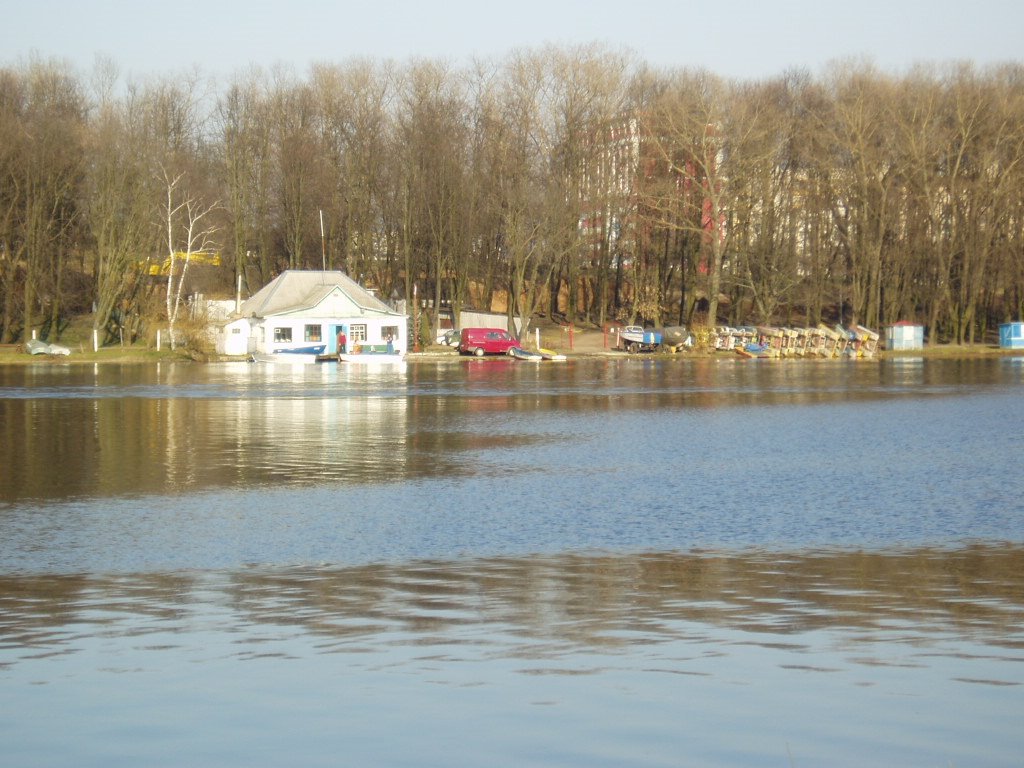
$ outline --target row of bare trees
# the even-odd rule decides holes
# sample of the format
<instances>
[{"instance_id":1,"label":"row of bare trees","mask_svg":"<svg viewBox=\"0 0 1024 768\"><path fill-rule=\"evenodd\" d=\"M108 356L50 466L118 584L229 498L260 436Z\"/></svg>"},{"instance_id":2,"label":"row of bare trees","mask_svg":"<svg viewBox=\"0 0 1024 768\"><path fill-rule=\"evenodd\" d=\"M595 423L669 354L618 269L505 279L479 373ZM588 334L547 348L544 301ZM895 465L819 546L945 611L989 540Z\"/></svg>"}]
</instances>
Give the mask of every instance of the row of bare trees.
<instances>
[{"instance_id":1,"label":"row of bare trees","mask_svg":"<svg viewBox=\"0 0 1024 768\"><path fill-rule=\"evenodd\" d=\"M320 64L301 77L284 68L245 71L217 90L195 72L125 85L107 60L84 77L57 62L36 60L0 68L0 341L18 340L34 329L55 338L72 315L91 314L96 329L132 337L177 318L193 255L218 250L223 263L203 288L231 295L238 279L252 293L284 268L342 269L388 298L418 299L428 307L505 307L528 324L538 313L575 322L644 321L654 323L844 322L876 326L905 319L925 323L933 340L973 342L1024 308L1024 67L1012 64L980 71L967 63L921 68L896 77L861 62L837 63L818 77L798 70L758 82L729 82L704 71L653 71L627 54L594 46L523 51L463 67L432 60Z\"/></svg>"}]
</instances>

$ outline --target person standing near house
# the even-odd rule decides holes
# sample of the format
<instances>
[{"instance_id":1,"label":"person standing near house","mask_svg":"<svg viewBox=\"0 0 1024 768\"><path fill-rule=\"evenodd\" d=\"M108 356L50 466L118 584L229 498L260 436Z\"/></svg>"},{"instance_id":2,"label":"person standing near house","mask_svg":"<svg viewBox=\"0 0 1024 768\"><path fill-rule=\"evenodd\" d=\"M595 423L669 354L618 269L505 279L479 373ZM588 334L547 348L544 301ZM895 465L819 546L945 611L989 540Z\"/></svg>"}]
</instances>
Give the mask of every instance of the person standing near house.
<instances>
[{"instance_id":1,"label":"person standing near house","mask_svg":"<svg viewBox=\"0 0 1024 768\"><path fill-rule=\"evenodd\" d=\"M337 337L337 351L339 356L347 352L347 337L343 327L339 329Z\"/></svg>"}]
</instances>

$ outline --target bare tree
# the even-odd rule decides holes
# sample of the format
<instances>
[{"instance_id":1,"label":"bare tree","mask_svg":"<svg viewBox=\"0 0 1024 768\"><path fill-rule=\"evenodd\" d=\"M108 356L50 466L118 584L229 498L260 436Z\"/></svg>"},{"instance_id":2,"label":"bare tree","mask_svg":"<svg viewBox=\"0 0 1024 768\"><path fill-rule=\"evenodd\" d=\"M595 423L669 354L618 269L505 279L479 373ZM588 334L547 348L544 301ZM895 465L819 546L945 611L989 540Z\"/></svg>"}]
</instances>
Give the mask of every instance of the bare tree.
<instances>
[{"instance_id":1,"label":"bare tree","mask_svg":"<svg viewBox=\"0 0 1024 768\"><path fill-rule=\"evenodd\" d=\"M95 89L97 101L89 131L88 150L91 161L88 166L84 204L90 238L95 255L93 270L95 284L94 295L93 327L96 331L107 329L107 342L113 334L125 327L125 303L145 274L138 266L152 244L149 220L150 182L141 127L131 97L118 102L111 93L118 74L110 62L101 62L96 72Z\"/></svg>"},{"instance_id":2,"label":"bare tree","mask_svg":"<svg viewBox=\"0 0 1024 768\"><path fill-rule=\"evenodd\" d=\"M22 203L23 182L20 167L26 137L22 125L26 97L24 79L14 70L3 68L0 72L0 300L2 307L0 318L0 342L11 342L20 332L20 324L24 318L21 312L18 290L22 282L19 276L24 249L24 241L19 232L19 213Z\"/></svg>"},{"instance_id":3,"label":"bare tree","mask_svg":"<svg viewBox=\"0 0 1024 768\"><path fill-rule=\"evenodd\" d=\"M845 290L840 303L848 299L852 308L848 322L877 325L880 319L882 270L897 227L896 201L901 180L897 159L893 111L894 83L868 66L845 65L835 71L833 82L834 110L831 123L824 127L833 143L833 185L836 195L833 205L833 222L842 245L846 262ZM840 308L840 322L847 321Z\"/></svg>"},{"instance_id":4,"label":"bare tree","mask_svg":"<svg viewBox=\"0 0 1024 768\"><path fill-rule=\"evenodd\" d=\"M979 310L990 287L989 275L1001 246L1010 236L1020 186L1018 182L1024 157L1024 134L1017 119L1020 113L1012 106L1019 98L1018 87L1005 88L993 78L980 79L972 70L962 73L956 87L967 89L969 102L974 105L972 121L975 139L968 147L968 183L963 195L953 201L955 216L963 223L957 245L956 293L954 297L956 338L958 343L975 343L977 332L985 330Z\"/></svg>"},{"instance_id":5,"label":"bare tree","mask_svg":"<svg viewBox=\"0 0 1024 768\"><path fill-rule=\"evenodd\" d=\"M83 159L82 141L85 107L78 82L66 68L57 64L32 60L20 74L23 84L21 107L16 114L17 150L9 179L15 193L13 213L14 234L12 254L23 262L23 328L27 331L43 323L55 337L59 337L63 296L62 285L66 270L65 261L77 222ZM45 321L40 318L40 309L48 313Z\"/></svg>"},{"instance_id":6,"label":"bare tree","mask_svg":"<svg viewBox=\"0 0 1024 768\"><path fill-rule=\"evenodd\" d=\"M778 80L737 86L732 104L733 125L750 126L729 144L733 159L729 183L733 188L733 209L728 212L728 228L733 238L731 280L741 291L735 294L733 304L733 322L740 323L743 318L744 293L749 296L756 316L763 322L771 323L780 305L789 304L801 279L798 192L806 171L796 146L798 107L792 81Z\"/></svg>"},{"instance_id":7,"label":"bare tree","mask_svg":"<svg viewBox=\"0 0 1024 768\"><path fill-rule=\"evenodd\" d=\"M465 227L460 250L454 256L450 298L453 315L456 319L464 306L471 301L471 287L475 286L479 294L490 296L500 275L504 275L503 265L498 256L499 233L501 229L500 176L506 135L502 121L502 69L498 63L481 59L475 61L466 77L467 103L467 124L466 191L463 215Z\"/></svg>"},{"instance_id":8,"label":"bare tree","mask_svg":"<svg viewBox=\"0 0 1024 768\"><path fill-rule=\"evenodd\" d=\"M399 120L399 136L405 150L403 154L408 206L407 256L412 274L422 275L426 294L419 297L429 303L430 330L437 329L437 319L454 264L452 256L465 248L465 233L461 214L465 206L464 180L468 139L465 116L468 111L462 82L447 66L433 62L415 62L404 74L401 91L403 118Z\"/></svg>"},{"instance_id":9,"label":"bare tree","mask_svg":"<svg viewBox=\"0 0 1024 768\"><path fill-rule=\"evenodd\" d=\"M274 147L276 154L276 194L281 227L280 240L283 244L288 269L302 269L321 264L321 249L319 245L319 212L329 195L325 171L325 154L318 131L320 119L314 92L309 83L297 82L286 69L280 68L274 73L273 102Z\"/></svg>"},{"instance_id":10,"label":"bare tree","mask_svg":"<svg viewBox=\"0 0 1024 768\"><path fill-rule=\"evenodd\" d=\"M525 333L531 318L538 305L538 292L554 268L562 246L558 240L558 229L553 224L566 201L546 192L552 185L547 166L552 139L552 127L545 120L544 100L548 86L548 74L543 56L522 54L511 57L505 70L500 93L501 115L495 127L499 136L494 166L497 199L500 212L495 246L506 270L510 314L519 317L519 333Z\"/></svg>"},{"instance_id":11,"label":"bare tree","mask_svg":"<svg viewBox=\"0 0 1024 768\"><path fill-rule=\"evenodd\" d=\"M749 116L741 116L730 110L731 91L728 84L705 71L683 72L674 78L646 121L645 137L667 171L663 178L666 183L652 191L649 201L652 210L657 212L660 224L683 229L699 237L701 244L699 271L706 276L706 325L717 325L723 270L730 232L726 224L730 211L735 210L735 196L743 175L741 147L749 140L749 134L756 122Z\"/></svg>"},{"instance_id":12,"label":"bare tree","mask_svg":"<svg viewBox=\"0 0 1024 768\"><path fill-rule=\"evenodd\" d=\"M549 184L561 185L566 204L558 207L565 219L556 226L561 238L557 250L565 252L558 263L566 293L566 313L571 320L581 315L604 322L607 306L607 275L617 238L629 216L633 200L630 189L636 161L630 126L635 116L625 114L625 87L631 60L598 44L564 49L548 47L540 53L550 71L545 121L550 135Z\"/></svg>"},{"instance_id":13,"label":"bare tree","mask_svg":"<svg viewBox=\"0 0 1024 768\"><path fill-rule=\"evenodd\" d=\"M394 96L394 75L390 66L379 66L361 58L342 65L316 65L312 72L313 89L319 115L321 140L327 165L331 169L325 184L329 196L325 203L328 261L355 275L363 276L384 294L390 294L397 278L394 248L379 247L388 241L383 212L386 186L390 180L388 165L392 127L388 111Z\"/></svg>"},{"instance_id":14,"label":"bare tree","mask_svg":"<svg viewBox=\"0 0 1024 768\"><path fill-rule=\"evenodd\" d=\"M233 284L237 285L240 277L246 286L260 286L270 280L274 238L272 192L273 169L271 101L259 70L252 70L238 76L218 102L216 110L223 195L228 223L228 244L233 256Z\"/></svg>"},{"instance_id":15,"label":"bare tree","mask_svg":"<svg viewBox=\"0 0 1024 768\"><path fill-rule=\"evenodd\" d=\"M209 214L216 208L216 204L206 205L179 189L183 174L172 177L162 168L162 177L166 192L165 214L168 262L165 302L171 349L176 349L175 325L178 319L186 276L193 254L214 250L217 227L208 223Z\"/></svg>"}]
</instances>

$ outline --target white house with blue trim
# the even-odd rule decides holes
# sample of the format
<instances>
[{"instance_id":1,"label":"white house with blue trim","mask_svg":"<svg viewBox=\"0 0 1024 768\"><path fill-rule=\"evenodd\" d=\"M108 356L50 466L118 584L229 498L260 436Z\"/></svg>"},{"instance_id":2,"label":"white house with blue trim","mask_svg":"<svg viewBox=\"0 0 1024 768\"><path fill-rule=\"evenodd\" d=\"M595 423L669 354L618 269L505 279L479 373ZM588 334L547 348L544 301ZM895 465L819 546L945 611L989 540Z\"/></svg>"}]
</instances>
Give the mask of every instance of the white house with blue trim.
<instances>
[{"instance_id":1,"label":"white house with blue trim","mask_svg":"<svg viewBox=\"0 0 1024 768\"><path fill-rule=\"evenodd\" d=\"M281 274L240 305L224 324L217 340L217 351L224 355L239 356L324 345L323 354L337 354L339 332L345 333L349 352L355 346L383 351L389 342L396 352L408 352L408 316L395 310L340 271L287 270Z\"/></svg>"}]
</instances>

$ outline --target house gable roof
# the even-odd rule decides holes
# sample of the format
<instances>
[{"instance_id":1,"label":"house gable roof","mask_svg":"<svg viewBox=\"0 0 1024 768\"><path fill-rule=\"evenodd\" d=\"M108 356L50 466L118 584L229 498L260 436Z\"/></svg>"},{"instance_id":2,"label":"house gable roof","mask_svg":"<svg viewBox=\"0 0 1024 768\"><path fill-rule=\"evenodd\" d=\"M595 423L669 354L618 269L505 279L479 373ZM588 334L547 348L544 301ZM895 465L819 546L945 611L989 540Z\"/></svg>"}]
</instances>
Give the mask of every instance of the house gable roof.
<instances>
[{"instance_id":1,"label":"house gable roof","mask_svg":"<svg viewBox=\"0 0 1024 768\"><path fill-rule=\"evenodd\" d=\"M331 299L330 303L335 314L347 305L352 312L369 312L393 315L399 314L342 272L338 271L286 270L241 305L237 314L243 317L265 317L292 314L310 310Z\"/></svg>"}]
</instances>

